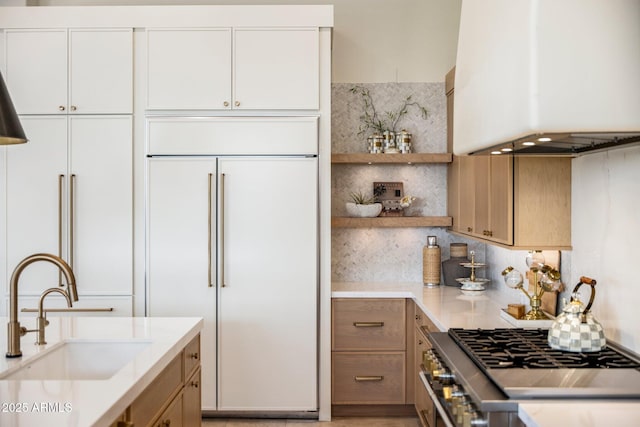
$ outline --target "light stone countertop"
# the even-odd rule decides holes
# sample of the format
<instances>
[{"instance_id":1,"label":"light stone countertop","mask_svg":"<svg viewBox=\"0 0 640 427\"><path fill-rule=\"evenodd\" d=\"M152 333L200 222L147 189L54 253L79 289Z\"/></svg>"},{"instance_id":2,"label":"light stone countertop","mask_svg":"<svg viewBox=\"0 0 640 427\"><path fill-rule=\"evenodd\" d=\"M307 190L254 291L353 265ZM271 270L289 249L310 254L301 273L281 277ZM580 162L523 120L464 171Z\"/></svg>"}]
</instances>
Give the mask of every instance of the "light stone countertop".
<instances>
[{"instance_id":1,"label":"light stone countertop","mask_svg":"<svg viewBox=\"0 0 640 427\"><path fill-rule=\"evenodd\" d=\"M489 288L482 292L464 295L459 288L444 286L426 288L420 283L333 282L332 286L332 298L412 298L441 331L445 331L449 328L489 328L514 327L510 323L500 317L500 309L506 308L508 303L519 302L516 298L510 300L509 295ZM528 401L519 403L518 416L529 427L598 427L602 426L633 427L640 426L640 402L567 400L561 402L553 401Z\"/></svg>"},{"instance_id":2,"label":"light stone countertop","mask_svg":"<svg viewBox=\"0 0 640 427\"><path fill-rule=\"evenodd\" d=\"M186 345L199 333L203 326L202 318L94 317L51 317L46 330L47 345L39 346L34 344L36 336L31 332L21 338L23 356L19 358L5 358L7 327L0 327L0 347L3 353L0 358L0 373L28 363L35 356L61 345L65 341L109 341L115 343L133 341L146 341L150 343L111 378L100 380L0 380L0 425L20 427L43 426L105 426L114 421ZM35 325L35 318L19 319L23 325L31 330ZM5 326L8 318L0 318L0 323Z\"/></svg>"},{"instance_id":3,"label":"light stone countertop","mask_svg":"<svg viewBox=\"0 0 640 427\"><path fill-rule=\"evenodd\" d=\"M505 294L489 288L482 292L468 291L462 292L458 287L442 286L429 288L420 283L385 283L363 282L332 282L332 298L412 298L422 310L434 323L442 331L446 331L450 328L497 328L514 327L510 323L500 317L500 312L502 308L506 309L508 303L518 302L516 298L512 300Z\"/></svg>"}]
</instances>

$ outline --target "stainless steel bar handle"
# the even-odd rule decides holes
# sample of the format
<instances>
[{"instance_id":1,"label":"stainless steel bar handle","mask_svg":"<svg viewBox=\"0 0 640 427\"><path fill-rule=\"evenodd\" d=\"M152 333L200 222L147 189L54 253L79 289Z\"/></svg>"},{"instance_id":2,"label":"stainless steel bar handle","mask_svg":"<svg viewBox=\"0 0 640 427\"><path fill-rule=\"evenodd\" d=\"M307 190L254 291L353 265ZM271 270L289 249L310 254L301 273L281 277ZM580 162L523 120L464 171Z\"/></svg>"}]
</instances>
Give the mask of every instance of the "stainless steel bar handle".
<instances>
[{"instance_id":1,"label":"stainless steel bar handle","mask_svg":"<svg viewBox=\"0 0 640 427\"><path fill-rule=\"evenodd\" d=\"M214 284L212 282L212 232L212 184L213 174L209 172L208 177L208 287L214 287Z\"/></svg>"},{"instance_id":2,"label":"stainless steel bar handle","mask_svg":"<svg viewBox=\"0 0 640 427\"><path fill-rule=\"evenodd\" d=\"M220 258L221 263L220 268L221 272L220 275L222 283L221 286L226 288L225 273L225 224L224 220L225 216L225 180L226 174L222 173L220 179L220 234L219 238L220 240L220 249L221 253Z\"/></svg>"},{"instance_id":3,"label":"stainless steel bar handle","mask_svg":"<svg viewBox=\"0 0 640 427\"><path fill-rule=\"evenodd\" d=\"M62 249L63 229L63 199L64 181L65 175L61 173L58 177L58 256L63 259ZM59 278L58 283L60 287L64 286L62 275L62 271L59 269Z\"/></svg>"},{"instance_id":4,"label":"stainless steel bar handle","mask_svg":"<svg viewBox=\"0 0 640 427\"><path fill-rule=\"evenodd\" d=\"M70 178L70 184L69 203L70 207L69 218L70 237L69 244L69 265L73 270L74 264L74 234L75 212L75 206L74 202L75 196L74 197L75 189L75 185L76 175L71 173Z\"/></svg>"}]
</instances>

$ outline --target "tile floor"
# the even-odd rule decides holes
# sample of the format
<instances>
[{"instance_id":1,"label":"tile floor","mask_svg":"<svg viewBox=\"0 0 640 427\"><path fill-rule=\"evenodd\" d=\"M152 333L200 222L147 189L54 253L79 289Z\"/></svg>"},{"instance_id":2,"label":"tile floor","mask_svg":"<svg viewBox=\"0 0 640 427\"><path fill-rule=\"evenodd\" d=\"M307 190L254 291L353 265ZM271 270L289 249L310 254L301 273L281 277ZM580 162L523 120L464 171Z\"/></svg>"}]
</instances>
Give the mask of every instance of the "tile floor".
<instances>
[{"instance_id":1,"label":"tile floor","mask_svg":"<svg viewBox=\"0 0 640 427\"><path fill-rule=\"evenodd\" d=\"M329 422L319 422L311 420L258 420L236 419L227 419L203 418L202 427L357 427L361 426L372 427L419 427L420 425L417 418L370 418L338 417Z\"/></svg>"}]
</instances>

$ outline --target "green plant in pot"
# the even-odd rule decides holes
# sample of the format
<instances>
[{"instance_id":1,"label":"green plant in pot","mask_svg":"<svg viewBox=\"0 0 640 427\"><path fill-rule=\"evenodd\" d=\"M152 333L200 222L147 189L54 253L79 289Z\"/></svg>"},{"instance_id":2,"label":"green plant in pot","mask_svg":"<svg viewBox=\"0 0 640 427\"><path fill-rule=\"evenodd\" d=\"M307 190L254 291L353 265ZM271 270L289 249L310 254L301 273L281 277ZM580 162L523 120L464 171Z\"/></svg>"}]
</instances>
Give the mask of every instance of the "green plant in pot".
<instances>
[{"instance_id":1,"label":"green plant in pot","mask_svg":"<svg viewBox=\"0 0 640 427\"><path fill-rule=\"evenodd\" d=\"M368 130L381 135L387 131L395 133L398 132L399 123L404 116L408 113L409 109L414 108L420 112L422 119L426 119L428 115L428 110L423 106L412 99L412 94L403 99L402 103L398 109L380 112L376 109L370 92L368 88L357 85L350 89L350 92L361 97L363 105L363 113L360 117L361 122L358 131L358 135L364 135Z\"/></svg>"},{"instance_id":2,"label":"green plant in pot","mask_svg":"<svg viewBox=\"0 0 640 427\"><path fill-rule=\"evenodd\" d=\"M377 217L382 211L382 203L377 203L375 197L366 196L361 192L352 192L350 195L350 201L346 203L347 214L352 217Z\"/></svg>"}]
</instances>

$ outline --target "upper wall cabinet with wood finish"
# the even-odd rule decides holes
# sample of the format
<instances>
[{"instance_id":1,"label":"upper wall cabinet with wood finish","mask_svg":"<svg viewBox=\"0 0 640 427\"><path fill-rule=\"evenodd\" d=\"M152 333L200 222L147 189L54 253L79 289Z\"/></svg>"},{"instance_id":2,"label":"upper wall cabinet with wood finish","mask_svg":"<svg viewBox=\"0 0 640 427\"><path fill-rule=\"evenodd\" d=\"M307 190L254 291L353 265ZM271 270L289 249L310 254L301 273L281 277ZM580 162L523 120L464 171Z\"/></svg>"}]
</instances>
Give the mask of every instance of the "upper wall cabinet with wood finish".
<instances>
[{"instance_id":1,"label":"upper wall cabinet with wood finish","mask_svg":"<svg viewBox=\"0 0 640 427\"><path fill-rule=\"evenodd\" d=\"M5 31L6 80L18 114L131 114L133 106L133 46L131 29L9 29Z\"/></svg>"},{"instance_id":2,"label":"upper wall cabinet with wood finish","mask_svg":"<svg viewBox=\"0 0 640 427\"><path fill-rule=\"evenodd\" d=\"M454 156L448 172L448 213L453 219L452 231L481 240L516 249L571 249L571 159L564 157L548 157L516 156L505 154L485 156ZM448 139L449 148L452 143L452 121L454 89L453 70L447 76L446 81L448 124L449 128Z\"/></svg>"},{"instance_id":3,"label":"upper wall cabinet with wood finish","mask_svg":"<svg viewBox=\"0 0 640 427\"><path fill-rule=\"evenodd\" d=\"M147 110L260 110L319 109L319 32L318 28L206 28L202 29L148 29Z\"/></svg>"}]
</instances>

